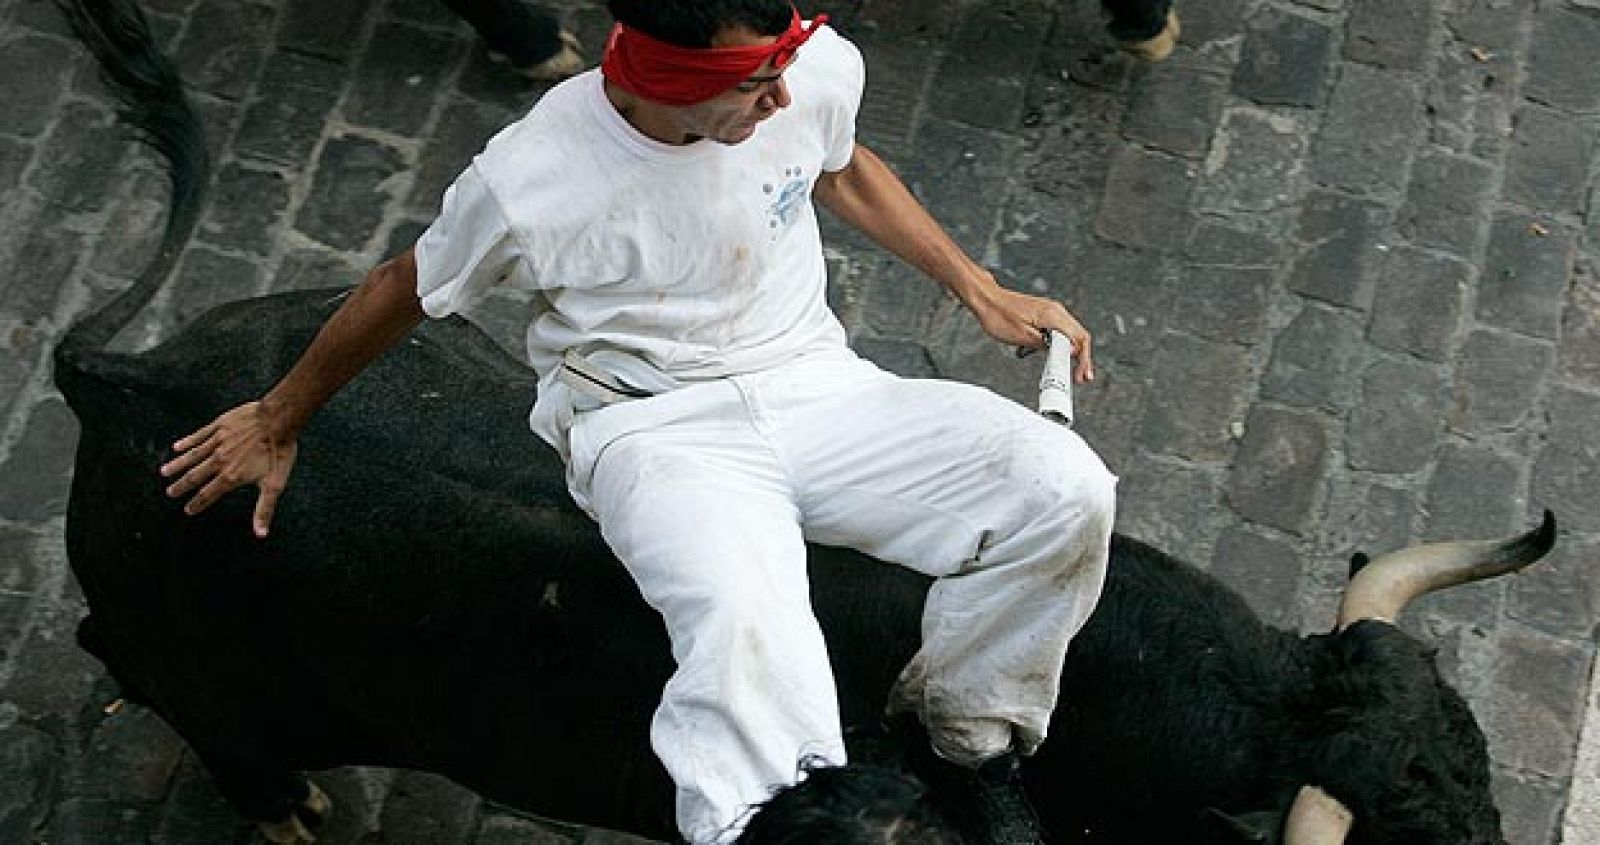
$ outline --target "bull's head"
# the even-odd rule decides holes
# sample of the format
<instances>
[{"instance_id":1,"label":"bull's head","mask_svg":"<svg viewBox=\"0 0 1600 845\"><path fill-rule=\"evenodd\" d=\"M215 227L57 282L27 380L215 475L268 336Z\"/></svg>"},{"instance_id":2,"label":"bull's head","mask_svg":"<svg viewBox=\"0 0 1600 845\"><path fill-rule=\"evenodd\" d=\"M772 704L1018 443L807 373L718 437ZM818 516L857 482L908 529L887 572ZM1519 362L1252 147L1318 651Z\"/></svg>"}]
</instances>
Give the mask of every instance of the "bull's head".
<instances>
[{"instance_id":1,"label":"bull's head","mask_svg":"<svg viewBox=\"0 0 1600 845\"><path fill-rule=\"evenodd\" d=\"M1353 562L1354 575L1341 602L1337 631L1321 638L1305 708L1314 735L1306 738L1312 751L1310 778L1339 800L1317 791L1302 791L1292 808L1284 840L1292 845L1343 841L1347 831L1361 843L1435 843L1455 845L1487 845L1504 842L1488 782L1489 760L1485 740L1464 700L1441 679L1426 648L1394 624L1407 603L1428 592L1517 571L1542 557L1553 546L1556 522L1548 510L1540 527L1508 542L1433 543L1371 560L1358 555Z\"/></svg>"}]
</instances>

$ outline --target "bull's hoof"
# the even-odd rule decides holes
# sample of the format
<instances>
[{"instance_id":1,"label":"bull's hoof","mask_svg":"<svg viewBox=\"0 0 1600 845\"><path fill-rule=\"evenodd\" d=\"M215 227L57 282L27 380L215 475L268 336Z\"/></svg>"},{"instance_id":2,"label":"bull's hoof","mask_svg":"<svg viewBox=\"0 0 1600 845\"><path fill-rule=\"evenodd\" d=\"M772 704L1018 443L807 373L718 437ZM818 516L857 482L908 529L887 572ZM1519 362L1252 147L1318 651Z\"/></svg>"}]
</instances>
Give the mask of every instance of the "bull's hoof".
<instances>
[{"instance_id":1,"label":"bull's hoof","mask_svg":"<svg viewBox=\"0 0 1600 845\"><path fill-rule=\"evenodd\" d=\"M1149 39L1121 43L1122 49L1148 62L1159 62L1167 58L1173 50L1181 33L1181 26L1176 10L1169 10L1166 24L1162 31Z\"/></svg>"},{"instance_id":2,"label":"bull's hoof","mask_svg":"<svg viewBox=\"0 0 1600 845\"><path fill-rule=\"evenodd\" d=\"M274 822L260 822L258 827L264 839L274 845L309 845L317 841L313 831L321 825L332 809L332 802L323 790L313 782L307 781L309 791L306 797L298 802L286 819Z\"/></svg>"},{"instance_id":3,"label":"bull's hoof","mask_svg":"<svg viewBox=\"0 0 1600 845\"><path fill-rule=\"evenodd\" d=\"M570 32L563 30L560 35L563 45L562 50L551 58L539 63L513 68L520 74L532 80L541 82L561 80L577 74L585 69L586 63L580 51L581 45L575 35Z\"/></svg>"}]
</instances>

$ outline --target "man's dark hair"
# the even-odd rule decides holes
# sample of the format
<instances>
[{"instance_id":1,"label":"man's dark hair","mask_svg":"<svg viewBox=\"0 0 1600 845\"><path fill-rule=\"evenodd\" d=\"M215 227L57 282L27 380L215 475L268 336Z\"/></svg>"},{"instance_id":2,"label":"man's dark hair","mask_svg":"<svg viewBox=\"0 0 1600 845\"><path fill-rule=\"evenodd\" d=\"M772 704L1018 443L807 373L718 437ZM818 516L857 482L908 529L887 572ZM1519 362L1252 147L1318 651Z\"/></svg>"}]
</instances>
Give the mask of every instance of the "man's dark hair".
<instances>
[{"instance_id":1,"label":"man's dark hair","mask_svg":"<svg viewBox=\"0 0 1600 845\"><path fill-rule=\"evenodd\" d=\"M680 47L693 48L710 48L714 37L729 27L743 26L760 35L779 35L786 31L792 19L793 7L789 0L608 0L608 9L616 20L651 37Z\"/></svg>"},{"instance_id":2,"label":"man's dark hair","mask_svg":"<svg viewBox=\"0 0 1600 845\"><path fill-rule=\"evenodd\" d=\"M932 805L927 787L914 777L891 769L872 766L852 765L840 767L810 767L805 781L780 791L760 806L737 841L737 845L883 845L961 845L962 839Z\"/></svg>"}]
</instances>

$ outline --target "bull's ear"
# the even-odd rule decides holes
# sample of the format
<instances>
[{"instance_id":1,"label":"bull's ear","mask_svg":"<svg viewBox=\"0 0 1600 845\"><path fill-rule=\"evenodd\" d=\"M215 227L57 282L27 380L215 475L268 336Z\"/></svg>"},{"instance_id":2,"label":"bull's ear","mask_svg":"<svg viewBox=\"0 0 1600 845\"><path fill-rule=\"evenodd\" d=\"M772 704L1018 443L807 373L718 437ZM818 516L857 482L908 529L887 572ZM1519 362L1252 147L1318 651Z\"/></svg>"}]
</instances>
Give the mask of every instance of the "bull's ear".
<instances>
[{"instance_id":1,"label":"bull's ear","mask_svg":"<svg viewBox=\"0 0 1600 845\"><path fill-rule=\"evenodd\" d=\"M1215 808L1206 808L1205 817L1211 828L1220 831L1239 843L1259 843L1263 845L1277 845L1286 814L1282 811L1264 810L1231 815Z\"/></svg>"}]
</instances>

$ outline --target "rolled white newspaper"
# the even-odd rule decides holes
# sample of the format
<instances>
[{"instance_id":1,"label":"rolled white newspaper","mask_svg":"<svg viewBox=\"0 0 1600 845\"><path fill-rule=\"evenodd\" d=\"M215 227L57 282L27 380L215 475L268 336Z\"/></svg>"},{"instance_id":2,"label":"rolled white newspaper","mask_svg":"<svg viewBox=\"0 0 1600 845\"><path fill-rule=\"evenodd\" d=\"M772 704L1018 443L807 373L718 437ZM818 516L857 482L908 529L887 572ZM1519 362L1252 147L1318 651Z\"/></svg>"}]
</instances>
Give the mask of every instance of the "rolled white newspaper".
<instances>
[{"instance_id":1,"label":"rolled white newspaper","mask_svg":"<svg viewBox=\"0 0 1600 845\"><path fill-rule=\"evenodd\" d=\"M1071 341L1062 333L1052 330L1048 332L1048 350L1040 381L1039 412L1046 417L1071 428L1074 416L1072 397L1073 347Z\"/></svg>"}]
</instances>

